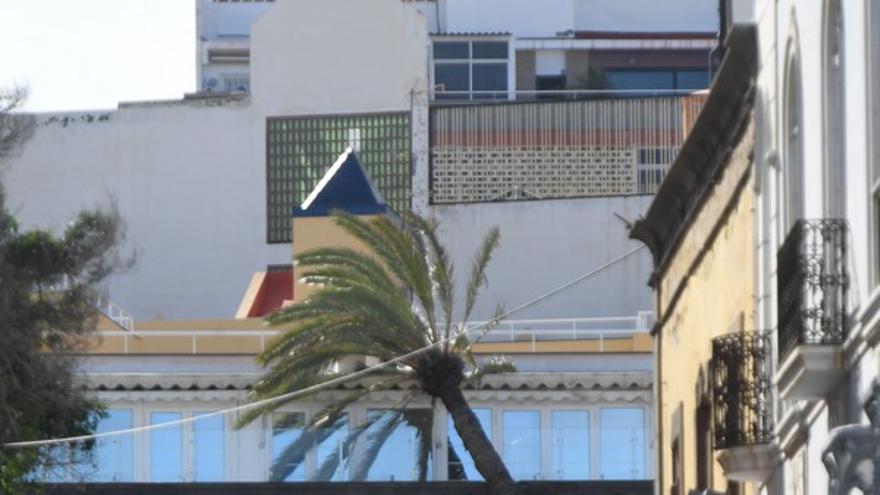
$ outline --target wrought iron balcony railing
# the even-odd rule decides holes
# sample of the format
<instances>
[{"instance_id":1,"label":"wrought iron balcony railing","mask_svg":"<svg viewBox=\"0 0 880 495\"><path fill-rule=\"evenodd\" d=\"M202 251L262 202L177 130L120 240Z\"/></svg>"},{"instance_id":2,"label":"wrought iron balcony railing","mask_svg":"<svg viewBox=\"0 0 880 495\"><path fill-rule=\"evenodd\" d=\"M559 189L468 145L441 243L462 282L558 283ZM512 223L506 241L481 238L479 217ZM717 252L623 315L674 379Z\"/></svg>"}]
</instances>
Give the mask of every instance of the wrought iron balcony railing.
<instances>
[{"instance_id":1,"label":"wrought iron balcony railing","mask_svg":"<svg viewBox=\"0 0 880 495\"><path fill-rule=\"evenodd\" d=\"M777 254L778 282L779 358L781 363L797 345L825 345L842 343L846 336L846 319L849 278L847 264L847 247L848 225L844 219L820 219L816 220L799 220L793 227Z\"/></svg>"},{"instance_id":2,"label":"wrought iron balcony railing","mask_svg":"<svg viewBox=\"0 0 880 495\"><path fill-rule=\"evenodd\" d=\"M714 449L724 449L741 446L768 443L772 440L771 387L770 373L771 345L769 335L765 332L738 332L715 338L712 342L712 355L711 366L713 393Z\"/></svg>"}]
</instances>

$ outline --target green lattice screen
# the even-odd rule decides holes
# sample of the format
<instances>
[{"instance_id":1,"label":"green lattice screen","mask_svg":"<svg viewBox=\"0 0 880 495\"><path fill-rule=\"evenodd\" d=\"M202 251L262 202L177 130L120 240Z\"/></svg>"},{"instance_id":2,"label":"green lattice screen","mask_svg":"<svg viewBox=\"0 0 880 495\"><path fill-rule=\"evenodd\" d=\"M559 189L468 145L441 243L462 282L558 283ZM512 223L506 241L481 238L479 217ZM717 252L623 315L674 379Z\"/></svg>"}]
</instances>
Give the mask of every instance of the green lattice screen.
<instances>
[{"instance_id":1,"label":"green lattice screen","mask_svg":"<svg viewBox=\"0 0 880 495\"><path fill-rule=\"evenodd\" d=\"M271 118L267 120L267 240L271 243L291 242L290 213L293 207L303 202L329 167L353 140L358 141L360 161L388 204L399 212L410 208L411 174L410 152L411 148L410 122L408 113L307 117Z\"/></svg>"}]
</instances>

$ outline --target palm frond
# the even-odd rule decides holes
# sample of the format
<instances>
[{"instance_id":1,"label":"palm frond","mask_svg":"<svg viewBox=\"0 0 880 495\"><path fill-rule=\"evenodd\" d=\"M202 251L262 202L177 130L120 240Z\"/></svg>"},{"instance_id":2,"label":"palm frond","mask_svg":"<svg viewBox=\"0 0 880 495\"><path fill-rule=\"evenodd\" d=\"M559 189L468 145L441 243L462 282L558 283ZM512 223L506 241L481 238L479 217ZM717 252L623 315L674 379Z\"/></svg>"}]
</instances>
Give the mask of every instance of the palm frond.
<instances>
[{"instance_id":1,"label":"palm frond","mask_svg":"<svg viewBox=\"0 0 880 495\"><path fill-rule=\"evenodd\" d=\"M421 244L408 229L395 225L388 217L378 217L367 221L347 213L335 212L334 215L339 226L366 244L385 264L388 270L392 272L406 288L410 289L424 311L424 316L429 322L433 322L434 305L431 290L431 283L425 254L421 249Z\"/></svg>"},{"instance_id":2,"label":"palm frond","mask_svg":"<svg viewBox=\"0 0 880 495\"><path fill-rule=\"evenodd\" d=\"M435 285L435 289L439 298L444 324L442 339L448 339L452 325L454 300L454 284L452 275L454 268L445 249L440 242L437 233L437 225L424 219L416 214L408 213L405 217L407 221L417 229L419 233L425 237L430 248L431 272L431 278Z\"/></svg>"},{"instance_id":3,"label":"palm frond","mask_svg":"<svg viewBox=\"0 0 880 495\"><path fill-rule=\"evenodd\" d=\"M467 287L464 313L462 318L462 322L468 321L479 294L480 289L487 283L485 272L494 251L500 244L500 229L497 227L493 227L484 239L472 262L471 273Z\"/></svg>"},{"instance_id":4,"label":"palm frond","mask_svg":"<svg viewBox=\"0 0 880 495\"><path fill-rule=\"evenodd\" d=\"M372 420L370 425L379 423L379 429L368 435L368 442L363 454L362 458L352 474L352 478L356 480L365 480L376 458L387 440L399 425L403 413L403 409L393 409L389 411L384 411L380 414L375 414L371 419L368 414L368 421ZM379 421L383 418L387 418L383 421Z\"/></svg>"},{"instance_id":5,"label":"palm frond","mask_svg":"<svg viewBox=\"0 0 880 495\"><path fill-rule=\"evenodd\" d=\"M319 465L318 470L311 479L317 481L330 481L341 465L347 465L350 450L349 439L349 434L343 442L342 451L336 449ZM320 433L316 439L316 446L321 444L348 425L348 421L346 417L340 417L330 425L319 429Z\"/></svg>"}]
</instances>

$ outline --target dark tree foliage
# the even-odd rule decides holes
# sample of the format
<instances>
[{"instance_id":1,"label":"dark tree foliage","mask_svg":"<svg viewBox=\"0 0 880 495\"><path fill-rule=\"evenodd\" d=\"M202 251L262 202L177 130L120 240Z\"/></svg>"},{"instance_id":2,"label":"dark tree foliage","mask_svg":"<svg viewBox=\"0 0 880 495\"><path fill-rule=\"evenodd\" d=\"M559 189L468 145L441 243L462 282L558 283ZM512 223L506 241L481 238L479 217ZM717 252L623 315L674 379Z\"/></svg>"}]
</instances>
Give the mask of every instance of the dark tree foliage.
<instances>
[{"instance_id":1,"label":"dark tree foliage","mask_svg":"<svg viewBox=\"0 0 880 495\"><path fill-rule=\"evenodd\" d=\"M109 274L125 265L117 249L123 237L122 225L116 214L96 210L79 213L60 237L47 231L23 229L6 207L4 193L0 186L0 446L10 442L87 434L93 431L102 413L100 405L86 395L77 383L75 354L95 326L98 286ZM0 493L21 493L30 474L41 469L49 469L61 459L49 449L23 448L0 448ZM11 156L18 152L34 131L33 117L10 112L27 96L24 90L0 91L0 167ZM89 445L81 444L77 448L88 450Z\"/></svg>"}]
</instances>

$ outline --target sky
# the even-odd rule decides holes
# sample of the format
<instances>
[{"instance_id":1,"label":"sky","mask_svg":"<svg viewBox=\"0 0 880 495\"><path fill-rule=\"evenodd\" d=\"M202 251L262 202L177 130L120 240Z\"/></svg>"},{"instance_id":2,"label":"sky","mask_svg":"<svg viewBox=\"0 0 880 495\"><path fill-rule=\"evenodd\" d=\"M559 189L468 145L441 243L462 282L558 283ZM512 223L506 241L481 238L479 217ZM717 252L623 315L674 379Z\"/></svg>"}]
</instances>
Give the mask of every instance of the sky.
<instances>
[{"instance_id":1,"label":"sky","mask_svg":"<svg viewBox=\"0 0 880 495\"><path fill-rule=\"evenodd\" d=\"M0 0L0 88L16 85L28 85L31 93L25 110L40 112L116 108L119 101L130 101L178 98L196 88L195 0Z\"/></svg>"}]
</instances>

